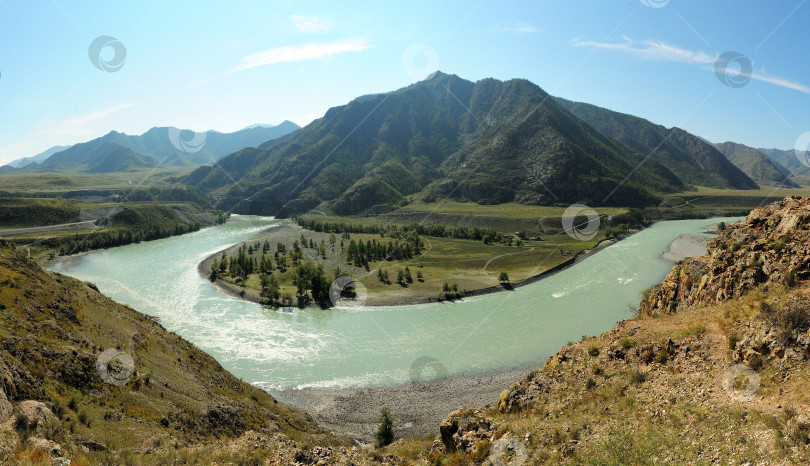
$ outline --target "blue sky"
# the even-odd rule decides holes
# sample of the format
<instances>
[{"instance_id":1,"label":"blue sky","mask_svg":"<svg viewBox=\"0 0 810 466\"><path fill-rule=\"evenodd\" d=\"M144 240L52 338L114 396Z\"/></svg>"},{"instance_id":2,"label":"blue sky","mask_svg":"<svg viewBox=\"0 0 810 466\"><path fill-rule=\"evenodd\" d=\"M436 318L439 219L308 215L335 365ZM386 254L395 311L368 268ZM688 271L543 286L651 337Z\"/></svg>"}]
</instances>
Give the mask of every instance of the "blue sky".
<instances>
[{"instance_id":1,"label":"blue sky","mask_svg":"<svg viewBox=\"0 0 810 466\"><path fill-rule=\"evenodd\" d=\"M332 1L323 2L215 1L172 1L104 2L56 0L0 0L0 164L40 152L52 146L85 141L114 130L136 135L154 126L176 126L198 130L234 131L255 123L278 123L287 119L303 125L359 95L393 90L419 80L436 68L469 80L527 78L550 93L637 115L668 127L677 126L714 141L731 140L759 147L793 148L795 141L810 129L810 27L810 4L807 0L745 1L625 0L418 2ZM106 72L93 65L87 52L92 42L103 34L117 39L125 48L125 60L116 72ZM740 54L721 75L742 81L738 88L724 84L714 71L718 56L731 50ZM101 63L115 58L113 47L101 49ZM750 72L737 76L750 63Z\"/></svg>"}]
</instances>

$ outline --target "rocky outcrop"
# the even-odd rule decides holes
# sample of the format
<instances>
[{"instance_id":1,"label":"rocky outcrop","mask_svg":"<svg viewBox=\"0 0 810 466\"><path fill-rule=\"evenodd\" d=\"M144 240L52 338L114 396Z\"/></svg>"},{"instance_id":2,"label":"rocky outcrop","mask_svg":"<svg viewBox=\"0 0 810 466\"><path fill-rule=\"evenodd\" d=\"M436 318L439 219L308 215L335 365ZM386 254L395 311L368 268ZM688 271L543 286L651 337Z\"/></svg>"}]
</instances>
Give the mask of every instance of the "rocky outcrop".
<instances>
[{"instance_id":1,"label":"rocky outcrop","mask_svg":"<svg viewBox=\"0 0 810 466\"><path fill-rule=\"evenodd\" d=\"M781 284L794 285L797 281L810 277L810 197L789 197L779 202L756 209L750 213L745 221L730 225L716 238L709 243L710 254L685 260L675 265L662 284L654 288L643 300L639 310L640 314L652 316L672 314L681 306L701 303L707 304L725 301L740 296L764 284Z\"/></svg>"},{"instance_id":2,"label":"rocky outcrop","mask_svg":"<svg viewBox=\"0 0 810 466\"><path fill-rule=\"evenodd\" d=\"M483 442L491 443L494 434L495 428L493 419L485 414L484 410L461 409L452 413L441 423L439 428L442 447L448 452L462 451L468 453L476 451Z\"/></svg>"},{"instance_id":3,"label":"rocky outcrop","mask_svg":"<svg viewBox=\"0 0 810 466\"><path fill-rule=\"evenodd\" d=\"M2 389L0 389L0 423L4 422L11 417L12 412L13 408L11 404L7 399L6 395Z\"/></svg>"}]
</instances>

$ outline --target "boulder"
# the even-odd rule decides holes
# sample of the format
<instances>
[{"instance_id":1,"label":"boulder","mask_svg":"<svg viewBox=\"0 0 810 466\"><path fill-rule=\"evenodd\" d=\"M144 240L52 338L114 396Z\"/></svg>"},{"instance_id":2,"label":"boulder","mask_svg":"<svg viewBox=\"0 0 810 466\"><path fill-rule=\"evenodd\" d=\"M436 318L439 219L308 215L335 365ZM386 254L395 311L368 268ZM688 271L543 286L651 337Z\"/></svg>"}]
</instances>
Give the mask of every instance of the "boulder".
<instances>
[{"instance_id":1,"label":"boulder","mask_svg":"<svg viewBox=\"0 0 810 466\"><path fill-rule=\"evenodd\" d=\"M61 453L61 446L53 441L41 438L34 437L30 437L27 441L27 445L26 446L32 450L41 450L51 455L55 455Z\"/></svg>"},{"instance_id":2,"label":"boulder","mask_svg":"<svg viewBox=\"0 0 810 466\"><path fill-rule=\"evenodd\" d=\"M57 417L53 413L44 403L32 400L26 400L18 404L18 411L29 419L29 422L35 422L39 425L45 425L59 422Z\"/></svg>"},{"instance_id":3,"label":"boulder","mask_svg":"<svg viewBox=\"0 0 810 466\"><path fill-rule=\"evenodd\" d=\"M494 425L493 419L489 417L481 410L460 409L450 414L440 425L440 432L441 440L445 450L452 453L457 451L472 452L476 451L479 443L483 441L491 441L493 437Z\"/></svg>"}]
</instances>

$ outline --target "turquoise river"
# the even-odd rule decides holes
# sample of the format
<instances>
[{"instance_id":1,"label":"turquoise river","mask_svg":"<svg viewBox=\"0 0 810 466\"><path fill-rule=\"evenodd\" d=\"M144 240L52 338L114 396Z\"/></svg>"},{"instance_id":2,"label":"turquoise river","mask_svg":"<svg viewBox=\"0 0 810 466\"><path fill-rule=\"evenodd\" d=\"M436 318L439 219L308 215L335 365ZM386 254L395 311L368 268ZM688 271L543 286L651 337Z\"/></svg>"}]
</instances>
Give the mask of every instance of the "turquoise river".
<instances>
[{"instance_id":1,"label":"turquoise river","mask_svg":"<svg viewBox=\"0 0 810 466\"><path fill-rule=\"evenodd\" d=\"M159 317L164 327L181 335L217 359L229 372L269 391L306 387L329 388L387 386L407 383L417 361L431 361L426 370L471 375L539 365L565 343L602 332L633 315L644 291L662 280L673 264L660 256L680 234L700 234L708 224L739 219L686 220L660 222L594 254L571 267L538 282L517 289L465 299L457 302L347 309L279 311L224 295L197 273L197 264L209 255L251 237L280 221L263 217L233 216L227 224L180 236L89 253L57 263L52 269L96 284L103 293L146 314Z\"/></svg>"}]
</instances>

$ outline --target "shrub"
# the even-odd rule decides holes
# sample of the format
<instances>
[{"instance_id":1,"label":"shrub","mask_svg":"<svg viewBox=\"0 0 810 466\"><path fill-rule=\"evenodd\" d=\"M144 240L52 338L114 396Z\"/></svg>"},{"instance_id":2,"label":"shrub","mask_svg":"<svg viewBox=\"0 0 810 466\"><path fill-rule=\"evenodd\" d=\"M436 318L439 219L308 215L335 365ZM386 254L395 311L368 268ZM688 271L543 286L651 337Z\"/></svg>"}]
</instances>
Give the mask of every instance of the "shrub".
<instances>
[{"instance_id":1,"label":"shrub","mask_svg":"<svg viewBox=\"0 0 810 466\"><path fill-rule=\"evenodd\" d=\"M796 270L794 269L789 272L784 278L784 284L789 287L792 287L798 284L799 280Z\"/></svg>"},{"instance_id":2,"label":"shrub","mask_svg":"<svg viewBox=\"0 0 810 466\"><path fill-rule=\"evenodd\" d=\"M54 402L50 407L51 411L55 414L58 419L63 419L65 415L65 411L63 406L59 403L58 402Z\"/></svg>"},{"instance_id":3,"label":"shrub","mask_svg":"<svg viewBox=\"0 0 810 466\"><path fill-rule=\"evenodd\" d=\"M741 340L740 336L736 334L734 334L729 337L729 349L733 351L734 349L735 351L736 347L737 343Z\"/></svg>"},{"instance_id":4,"label":"shrub","mask_svg":"<svg viewBox=\"0 0 810 466\"><path fill-rule=\"evenodd\" d=\"M753 369L753 370L758 371L761 369L764 364L764 361L761 355L755 354L747 361L749 366Z\"/></svg>"},{"instance_id":5,"label":"shrub","mask_svg":"<svg viewBox=\"0 0 810 466\"><path fill-rule=\"evenodd\" d=\"M36 422L31 422L28 417L24 414L18 413L15 418L13 425L14 429L18 432L22 439L25 440L28 438L32 431L36 429Z\"/></svg>"},{"instance_id":6,"label":"shrub","mask_svg":"<svg viewBox=\"0 0 810 466\"><path fill-rule=\"evenodd\" d=\"M599 355L599 353L600 353L598 348L594 346L592 346L588 348L588 353L591 357L595 357Z\"/></svg>"},{"instance_id":7,"label":"shrub","mask_svg":"<svg viewBox=\"0 0 810 466\"><path fill-rule=\"evenodd\" d=\"M630 375L630 379L632 383L636 384L640 384L644 383L647 379L647 374L638 370L634 370Z\"/></svg>"},{"instance_id":8,"label":"shrub","mask_svg":"<svg viewBox=\"0 0 810 466\"><path fill-rule=\"evenodd\" d=\"M631 348L634 344L634 342L628 337L624 337L619 340L619 344L622 348L626 350Z\"/></svg>"},{"instance_id":9,"label":"shrub","mask_svg":"<svg viewBox=\"0 0 810 466\"><path fill-rule=\"evenodd\" d=\"M596 386L596 383L593 378L588 378L586 381L586 389L590 390L591 389Z\"/></svg>"},{"instance_id":10,"label":"shrub","mask_svg":"<svg viewBox=\"0 0 810 466\"><path fill-rule=\"evenodd\" d=\"M667 362L671 356L671 353L667 347L663 347L659 352L656 358L656 362L663 364Z\"/></svg>"},{"instance_id":11,"label":"shrub","mask_svg":"<svg viewBox=\"0 0 810 466\"><path fill-rule=\"evenodd\" d=\"M380 411L379 425L375 435L375 447L378 448L388 445L393 441L394 435L394 425L390 409L384 406Z\"/></svg>"}]
</instances>

